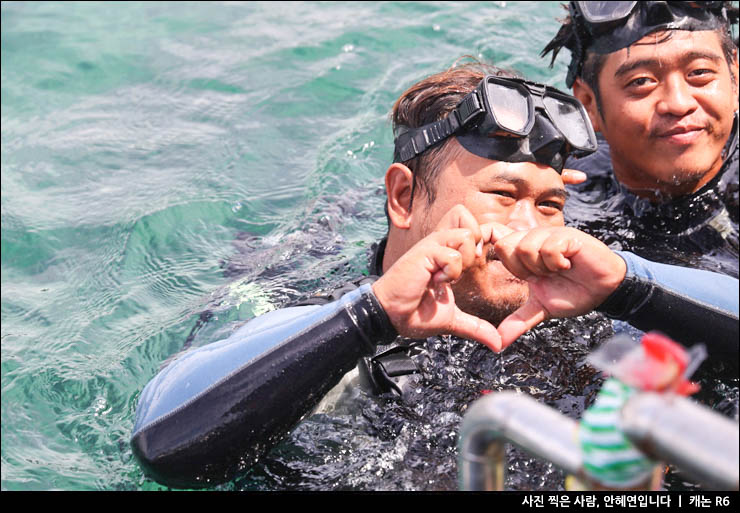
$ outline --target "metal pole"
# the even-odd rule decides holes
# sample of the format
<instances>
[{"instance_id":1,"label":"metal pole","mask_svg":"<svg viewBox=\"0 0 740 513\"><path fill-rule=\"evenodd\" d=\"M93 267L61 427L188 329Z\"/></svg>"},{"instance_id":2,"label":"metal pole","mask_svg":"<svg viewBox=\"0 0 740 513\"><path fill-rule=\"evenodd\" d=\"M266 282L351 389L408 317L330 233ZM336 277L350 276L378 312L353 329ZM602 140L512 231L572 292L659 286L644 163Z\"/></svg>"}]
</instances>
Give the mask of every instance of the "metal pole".
<instances>
[{"instance_id":1,"label":"metal pole","mask_svg":"<svg viewBox=\"0 0 740 513\"><path fill-rule=\"evenodd\" d=\"M581 456L577 441L577 423L553 409L536 401L528 395L505 391L488 395L474 402L464 417L459 434L459 486L461 490L503 490L506 470L505 445L509 441L533 455L549 461L568 472L577 475L581 475Z\"/></svg>"},{"instance_id":2,"label":"metal pole","mask_svg":"<svg viewBox=\"0 0 740 513\"><path fill-rule=\"evenodd\" d=\"M641 393L629 399L623 408L621 414L622 429L627 437L646 455L656 460L674 464L688 478L716 490L738 490L739 476L739 434L738 423L686 398L678 396L665 396L653 393Z\"/></svg>"},{"instance_id":3,"label":"metal pole","mask_svg":"<svg viewBox=\"0 0 740 513\"><path fill-rule=\"evenodd\" d=\"M464 418L460 429L458 462L459 486L461 490L503 490L506 470L505 443L512 443L534 456L549 461L574 476L583 478L581 451L577 437L577 422L526 395L513 392L498 392L484 397L474 402ZM738 423L683 397L644 393L639 393L627 401L621 412L621 426L626 435L644 453L655 460L676 465L687 478L718 490L738 490L739 459L738 450Z\"/></svg>"}]
</instances>

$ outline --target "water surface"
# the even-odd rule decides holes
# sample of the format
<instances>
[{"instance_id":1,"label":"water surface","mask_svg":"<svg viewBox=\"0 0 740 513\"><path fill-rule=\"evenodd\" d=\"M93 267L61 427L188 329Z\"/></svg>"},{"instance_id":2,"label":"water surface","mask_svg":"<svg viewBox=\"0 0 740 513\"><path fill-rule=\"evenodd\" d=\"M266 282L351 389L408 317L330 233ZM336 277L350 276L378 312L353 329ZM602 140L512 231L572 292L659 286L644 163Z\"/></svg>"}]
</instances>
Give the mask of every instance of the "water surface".
<instances>
[{"instance_id":1,"label":"water surface","mask_svg":"<svg viewBox=\"0 0 740 513\"><path fill-rule=\"evenodd\" d=\"M550 71L536 55L557 30L558 2L376 2L316 3L3 2L1 52L2 284L2 490L145 490L162 488L142 475L128 444L139 393L164 362L186 346L199 346L228 335L242 322L313 290L327 289L367 271L366 248L385 233L383 174L393 154L388 114L393 101L414 81L448 67L465 53L563 88L564 58ZM309 418L260 465L221 489L455 489L455 435L466 405L485 389L518 386L575 416L599 386L593 372L579 361L588 349L611 333L611 324L595 317L546 327L524 339L517 350L497 360L477 345L462 341L430 342L430 376L417 400L371 399L359 393L335 412ZM558 488L563 478L545 464L521 457L512 462L513 488ZM736 381L722 395L737 403ZM550 359L540 358L544 346L554 346Z\"/></svg>"}]
</instances>

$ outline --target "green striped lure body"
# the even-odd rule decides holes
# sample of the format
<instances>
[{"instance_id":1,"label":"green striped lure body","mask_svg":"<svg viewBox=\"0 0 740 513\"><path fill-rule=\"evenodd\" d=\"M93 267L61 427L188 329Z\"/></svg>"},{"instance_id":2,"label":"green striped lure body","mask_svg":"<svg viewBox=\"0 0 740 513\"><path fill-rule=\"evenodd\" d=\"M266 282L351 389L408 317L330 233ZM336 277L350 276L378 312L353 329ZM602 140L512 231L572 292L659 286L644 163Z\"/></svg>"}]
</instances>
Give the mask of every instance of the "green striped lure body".
<instances>
[{"instance_id":1,"label":"green striped lure body","mask_svg":"<svg viewBox=\"0 0 740 513\"><path fill-rule=\"evenodd\" d=\"M584 470L591 479L609 488L630 488L648 482L657 464L645 456L629 441L620 428L620 410L625 403L637 390L614 378L609 378L605 382L594 403L584 414L579 425L579 441L582 449Z\"/></svg>"}]
</instances>

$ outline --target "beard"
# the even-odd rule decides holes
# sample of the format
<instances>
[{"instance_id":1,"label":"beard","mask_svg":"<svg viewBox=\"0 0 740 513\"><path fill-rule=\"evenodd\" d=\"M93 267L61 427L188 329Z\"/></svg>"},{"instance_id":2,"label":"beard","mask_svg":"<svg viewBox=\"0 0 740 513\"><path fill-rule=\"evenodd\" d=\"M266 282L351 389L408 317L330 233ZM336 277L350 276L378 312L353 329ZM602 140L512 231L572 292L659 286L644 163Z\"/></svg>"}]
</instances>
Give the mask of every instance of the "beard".
<instances>
[{"instance_id":1,"label":"beard","mask_svg":"<svg viewBox=\"0 0 740 513\"><path fill-rule=\"evenodd\" d=\"M507 271L496 257L491 246L486 254L484 262L465 271L461 277L452 287L456 303L462 311L485 320L497 326L508 316L522 306L528 300L529 290L527 282L519 279Z\"/></svg>"}]
</instances>

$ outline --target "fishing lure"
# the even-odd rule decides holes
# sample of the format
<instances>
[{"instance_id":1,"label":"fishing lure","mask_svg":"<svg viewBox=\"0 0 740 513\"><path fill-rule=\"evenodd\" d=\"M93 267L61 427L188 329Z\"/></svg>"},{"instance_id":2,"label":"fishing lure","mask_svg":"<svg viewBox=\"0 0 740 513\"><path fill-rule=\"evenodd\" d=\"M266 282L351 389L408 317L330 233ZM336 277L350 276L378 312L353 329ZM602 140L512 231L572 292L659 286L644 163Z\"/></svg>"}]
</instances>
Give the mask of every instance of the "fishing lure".
<instances>
[{"instance_id":1,"label":"fishing lure","mask_svg":"<svg viewBox=\"0 0 740 513\"><path fill-rule=\"evenodd\" d=\"M649 332L638 342L627 336L614 337L588 358L589 362L609 375L592 406L585 411L579 425L579 442L582 450L584 471L594 485L611 489L652 488L658 485L654 480L659 464L649 459L636 448L623 433L620 427L620 412L622 407L631 396L640 391L648 391L666 394L691 395L699 390L700 386L687 380L706 357L706 350L701 344L688 350L665 335L655 332Z\"/></svg>"}]
</instances>

